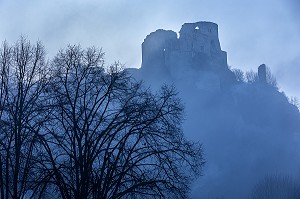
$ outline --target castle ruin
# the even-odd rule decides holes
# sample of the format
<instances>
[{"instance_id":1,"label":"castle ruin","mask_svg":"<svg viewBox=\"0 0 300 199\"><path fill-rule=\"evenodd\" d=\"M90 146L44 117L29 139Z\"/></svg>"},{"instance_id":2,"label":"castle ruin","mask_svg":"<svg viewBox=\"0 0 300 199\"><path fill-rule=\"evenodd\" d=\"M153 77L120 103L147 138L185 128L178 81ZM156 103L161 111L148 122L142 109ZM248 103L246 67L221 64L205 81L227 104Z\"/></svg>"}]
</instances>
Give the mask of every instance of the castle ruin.
<instances>
[{"instance_id":1,"label":"castle ruin","mask_svg":"<svg viewBox=\"0 0 300 199\"><path fill-rule=\"evenodd\" d=\"M158 81L162 81L167 78L171 78L171 80L190 82L200 89L205 90L220 90L236 83L236 78L233 72L228 68L227 61L227 53L221 49L218 33L218 25L211 22L198 22L194 23L184 23L181 28L178 35L175 31L159 29L147 35L142 44L142 62L141 71L144 77L150 76L155 78ZM263 63L258 69L258 80L262 83L266 83L266 67Z\"/></svg>"},{"instance_id":2,"label":"castle ruin","mask_svg":"<svg viewBox=\"0 0 300 199\"><path fill-rule=\"evenodd\" d=\"M160 29L149 34L145 39L142 45L142 70L147 71L151 70L151 72L167 72L172 74L181 73L182 71L191 69L196 70L228 70L227 61L227 53L221 50L218 34L218 25L211 22L198 22L194 23L187 23L183 24L178 37L176 32L169 30L164 30Z\"/></svg>"}]
</instances>

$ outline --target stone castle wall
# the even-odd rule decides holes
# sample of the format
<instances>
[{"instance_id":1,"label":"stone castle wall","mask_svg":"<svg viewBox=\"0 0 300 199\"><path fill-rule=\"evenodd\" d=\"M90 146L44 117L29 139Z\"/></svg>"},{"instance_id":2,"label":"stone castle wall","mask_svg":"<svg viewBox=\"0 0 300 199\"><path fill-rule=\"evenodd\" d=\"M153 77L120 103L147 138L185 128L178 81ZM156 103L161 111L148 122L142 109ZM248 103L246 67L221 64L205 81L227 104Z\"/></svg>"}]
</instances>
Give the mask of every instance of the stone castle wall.
<instances>
[{"instance_id":1,"label":"stone castle wall","mask_svg":"<svg viewBox=\"0 0 300 199\"><path fill-rule=\"evenodd\" d=\"M196 69L214 69L227 68L227 53L221 50L218 34L218 28L217 24L210 22L198 22L194 23L184 23L179 33L180 35L178 39L176 32L168 30L169 31L160 29L148 35L145 39L142 45L142 70L163 71L167 71L172 73L191 68Z\"/></svg>"}]
</instances>

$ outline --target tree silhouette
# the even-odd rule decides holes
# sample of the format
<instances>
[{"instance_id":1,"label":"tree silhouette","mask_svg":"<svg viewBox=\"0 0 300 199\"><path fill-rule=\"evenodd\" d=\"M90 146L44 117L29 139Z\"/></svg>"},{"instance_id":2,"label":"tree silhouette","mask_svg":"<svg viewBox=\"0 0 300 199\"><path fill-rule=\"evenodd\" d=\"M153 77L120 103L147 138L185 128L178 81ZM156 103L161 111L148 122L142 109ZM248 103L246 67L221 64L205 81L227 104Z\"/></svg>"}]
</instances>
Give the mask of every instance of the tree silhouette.
<instances>
[{"instance_id":1,"label":"tree silhouette","mask_svg":"<svg viewBox=\"0 0 300 199\"><path fill-rule=\"evenodd\" d=\"M0 85L0 156L0 186L1 198L23 198L26 193L34 183L35 179L34 169L36 165L35 156L39 151L37 135L44 123L45 106L43 105L43 91L46 86L46 72L47 64L45 60L45 55L44 48L39 41L34 46L22 36L19 41L14 44L16 45L11 46L4 42L0 50L0 72L1 76Z\"/></svg>"},{"instance_id":2,"label":"tree silhouette","mask_svg":"<svg viewBox=\"0 0 300 199\"><path fill-rule=\"evenodd\" d=\"M52 64L52 73L51 80L47 89L48 97L52 104L51 113L52 117L47 126L47 131L41 136L45 152L40 158L39 162L44 175L39 182L34 191L36 193L41 190L45 191L48 186L58 190L59 196L64 199L105 198L115 199L120 198L186 198L189 190L190 181L195 174L199 174L203 163L201 145L186 141L181 130L181 123L183 119L183 107L177 96L174 88L165 86L158 93L154 94L133 79L120 69L120 64L116 63L105 70L102 51L94 48L83 50L78 46L68 46L65 50L59 51Z\"/></svg>"}]
</instances>

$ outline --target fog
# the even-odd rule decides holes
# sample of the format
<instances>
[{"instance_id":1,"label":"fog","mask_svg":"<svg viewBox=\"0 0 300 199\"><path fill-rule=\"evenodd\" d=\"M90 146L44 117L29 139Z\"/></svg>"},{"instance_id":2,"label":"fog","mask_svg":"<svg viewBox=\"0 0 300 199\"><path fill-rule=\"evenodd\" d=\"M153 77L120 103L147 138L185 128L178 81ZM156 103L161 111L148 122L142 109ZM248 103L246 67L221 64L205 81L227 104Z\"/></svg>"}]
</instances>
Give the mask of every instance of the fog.
<instances>
[{"instance_id":1,"label":"fog","mask_svg":"<svg viewBox=\"0 0 300 199\"><path fill-rule=\"evenodd\" d=\"M207 162L203 171L203 176L199 178L192 188L192 198L228 198L232 199L249 198L252 190L265 176L283 176L290 177L300 184L300 175L299 171L300 161L300 115L298 109L284 93L279 91L274 77L270 71L266 73L253 71L242 74L234 73L235 69L229 69L224 56L224 52L218 46L216 25L212 23L200 22L184 24L181 29L179 40L174 32L161 30L153 32L146 37L143 44L143 60L141 69L130 69L129 71L138 79L145 81L154 91L164 84L174 84L186 107L186 119L183 126L184 133L189 139L201 142L204 148L205 157ZM212 42L206 44L206 39ZM261 64L260 68L267 67Z\"/></svg>"},{"instance_id":2,"label":"fog","mask_svg":"<svg viewBox=\"0 0 300 199\"><path fill-rule=\"evenodd\" d=\"M222 46L228 53L228 64L233 67L247 70L254 69L261 63L269 65L280 83L280 89L285 91L290 96L300 96L299 90L295 85L299 84L299 58L300 50L296 44L300 42L299 36L300 31L299 18L299 4L297 0L290 1L280 0L276 1L268 0L249 0L245 1L231 0L225 2L216 0L204 1L189 0L185 1L162 1L158 0L141 2L137 0L128 1L122 0L113 1L105 0L98 1L92 0L82 1L78 0L72 1L68 0L60 1L56 0L50 1L43 1L31 0L23 2L0 0L0 21L1 27L0 36L1 42L5 39L11 42L16 41L20 35L25 35L32 41L39 39L47 46L49 56L54 56L57 51L69 44L79 43L83 46L95 45L102 48L106 53L106 58L109 63L119 60L126 66L139 68L141 63L141 50L140 45L147 34L152 31L161 28L175 30L179 30L181 25L186 22L205 21L212 21L219 24Z\"/></svg>"},{"instance_id":3,"label":"fog","mask_svg":"<svg viewBox=\"0 0 300 199\"><path fill-rule=\"evenodd\" d=\"M141 44L149 33L159 29L179 31L184 22L211 21L219 25L219 36L222 50L227 51L227 63L222 70L198 69L174 65L173 71L167 73L154 71L148 66L149 70L129 70L136 78L144 81L154 90L164 83L175 85L186 108L186 117L183 127L185 135L190 139L203 144L206 161L202 176L194 183L191 194L194 199L221 197L233 199L247 198L257 182L267 175L278 175L291 176L300 183L300 140L299 136L300 118L298 108L289 102L291 95L300 98L299 84L300 64L300 48L299 1L249 0L245 1L231 0L225 2L216 0L204 1L189 0L185 1L165 1L155 0L151 1L123 0L114 1L104 0L73 1L69 0L61 1L56 0L49 2L33 0L21 2L0 0L0 39L15 42L22 34L32 41L41 40L46 47L49 57L53 57L60 48L64 48L68 44L80 44L84 47L93 45L103 49L108 64L118 60L128 68L140 68L142 63ZM245 72L250 70L257 71L257 67L264 63L269 67L278 82L278 88L265 84L246 82L237 82L233 73L229 69L237 68ZM222 78L230 82L223 88Z\"/></svg>"}]
</instances>

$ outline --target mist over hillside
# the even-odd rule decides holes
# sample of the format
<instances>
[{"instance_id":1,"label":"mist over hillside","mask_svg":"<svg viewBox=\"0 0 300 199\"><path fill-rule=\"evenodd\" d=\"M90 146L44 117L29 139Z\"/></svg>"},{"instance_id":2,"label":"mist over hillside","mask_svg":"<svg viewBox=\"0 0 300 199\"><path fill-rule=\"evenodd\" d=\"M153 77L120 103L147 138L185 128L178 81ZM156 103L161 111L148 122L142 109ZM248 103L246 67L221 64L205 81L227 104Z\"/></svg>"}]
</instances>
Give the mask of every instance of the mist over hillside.
<instances>
[{"instance_id":1,"label":"mist over hillside","mask_svg":"<svg viewBox=\"0 0 300 199\"><path fill-rule=\"evenodd\" d=\"M142 80L154 90L158 89L162 84L173 84L176 88L185 105L185 110L186 117L183 128L185 134L188 138L203 144L206 162L203 174L194 185L191 193L193 198L215 198L219 197L234 199L248 198L255 185L267 175L279 175L292 177L296 182L300 182L300 115L298 109L284 93L278 91L276 80L266 65L259 66L257 72L244 72L238 69L229 69L227 62L227 53L222 50L218 36L218 25L210 22L184 23L178 35L175 31L158 30L148 35L142 45L142 65L140 69L127 69L137 79Z\"/></svg>"}]
</instances>

